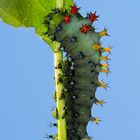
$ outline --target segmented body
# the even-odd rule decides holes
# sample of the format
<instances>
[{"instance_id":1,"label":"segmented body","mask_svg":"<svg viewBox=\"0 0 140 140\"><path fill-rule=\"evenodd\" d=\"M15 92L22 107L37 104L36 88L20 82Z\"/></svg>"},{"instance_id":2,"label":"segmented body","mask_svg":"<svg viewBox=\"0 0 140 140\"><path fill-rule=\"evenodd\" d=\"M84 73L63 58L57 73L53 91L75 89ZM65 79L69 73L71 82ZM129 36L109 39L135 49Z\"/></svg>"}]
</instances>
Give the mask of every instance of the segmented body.
<instances>
[{"instance_id":1,"label":"segmented body","mask_svg":"<svg viewBox=\"0 0 140 140\"><path fill-rule=\"evenodd\" d=\"M88 137L86 128L89 121L91 120L95 120L91 115L91 110L93 103L97 103L97 99L95 94L97 87L102 87L103 83L99 82L98 77L103 68L103 66L107 66L107 64L101 65L102 56L103 48L101 47L100 40L103 35L99 32L95 32L95 30L91 23L97 19L96 13L92 14L91 13L85 18L81 16L78 12L78 7L73 6L70 13L60 11L56 13L52 12L47 20L48 34L53 37L57 41L61 43L61 46L66 54L66 58L64 62L63 70L65 75L63 82L67 90L65 98L66 98L66 107L67 111L66 118L67 124L68 140L80 140ZM59 16L59 20L56 20L56 24L52 21L58 18Z\"/></svg>"}]
</instances>

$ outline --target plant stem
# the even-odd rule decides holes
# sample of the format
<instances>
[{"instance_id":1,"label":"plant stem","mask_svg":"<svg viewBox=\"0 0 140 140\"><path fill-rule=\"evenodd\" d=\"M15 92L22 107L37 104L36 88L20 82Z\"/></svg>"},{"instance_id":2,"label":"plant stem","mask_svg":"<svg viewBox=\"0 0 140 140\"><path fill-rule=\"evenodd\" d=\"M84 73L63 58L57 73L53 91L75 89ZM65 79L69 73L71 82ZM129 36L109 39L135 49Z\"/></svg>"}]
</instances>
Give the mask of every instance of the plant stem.
<instances>
[{"instance_id":1,"label":"plant stem","mask_svg":"<svg viewBox=\"0 0 140 140\"><path fill-rule=\"evenodd\" d=\"M63 119L63 114L65 110L65 101L64 99L60 99L61 97L62 89L63 91L64 87L63 83L60 83L59 80L60 75L59 77L60 74L62 78L63 74L62 69L55 69L55 78L56 90L57 102L56 100L57 104L56 102L57 107L58 115L58 140L66 140L66 121L65 116ZM63 55L61 51L57 51L59 52L55 52L54 59L55 67L56 67L61 63L63 62Z\"/></svg>"},{"instance_id":2,"label":"plant stem","mask_svg":"<svg viewBox=\"0 0 140 140\"><path fill-rule=\"evenodd\" d=\"M56 0L56 7L62 9L63 9L64 4L64 0Z\"/></svg>"},{"instance_id":3,"label":"plant stem","mask_svg":"<svg viewBox=\"0 0 140 140\"><path fill-rule=\"evenodd\" d=\"M58 140L67 140L67 133L66 124L66 120L65 116L63 119L63 116L65 112L65 101L64 99L60 99L61 97L62 92L64 89L64 85L59 80L61 74L61 78L63 78L63 73L62 68L59 68L58 65L61 65L62 67L63 61L63 52L61 50L57 49L55 49L54 58L55 72L55 76L56 92L57 99L56 103L57 102L56 104L58 113L58 121L57 119L58 127ZM63 7L64 1L62 0L56 0L56 8L58 8L62 9ZM60 44L58 44L60 43L56 44L55 48L60 48Z\"/></svg>"}]
</instances>

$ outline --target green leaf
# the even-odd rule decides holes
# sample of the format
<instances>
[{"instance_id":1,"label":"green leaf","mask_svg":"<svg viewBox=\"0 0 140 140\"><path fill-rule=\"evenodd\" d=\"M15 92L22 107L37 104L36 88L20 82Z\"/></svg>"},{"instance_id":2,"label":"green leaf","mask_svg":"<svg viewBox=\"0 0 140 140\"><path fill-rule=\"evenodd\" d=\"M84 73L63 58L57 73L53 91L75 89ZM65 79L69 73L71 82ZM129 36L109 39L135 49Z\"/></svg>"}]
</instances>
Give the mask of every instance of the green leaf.
<instances>
[{"instance_id":1,"label":"green leaf","mask_svg":"<svg viewBox=\"0 0 140 140\"><path fill-rule=\"evenodd\" d=\"M41 36L43 40L49 44L54 51L54 49L57 42L53 42L53 44L48 36L44 36L43 33L47 31L47 27L43 24L44 20L44 17L50 13L52 9L56 8L57 7L56 2L56 0L0 0L0 18L6 23L12 26L17 27L27 27L25 28L33 27L35 28L35 32L40 36ZM73 0L64 0L64 8L68 9L72 4L73 6Z\"/></svg>"}]
</instances>

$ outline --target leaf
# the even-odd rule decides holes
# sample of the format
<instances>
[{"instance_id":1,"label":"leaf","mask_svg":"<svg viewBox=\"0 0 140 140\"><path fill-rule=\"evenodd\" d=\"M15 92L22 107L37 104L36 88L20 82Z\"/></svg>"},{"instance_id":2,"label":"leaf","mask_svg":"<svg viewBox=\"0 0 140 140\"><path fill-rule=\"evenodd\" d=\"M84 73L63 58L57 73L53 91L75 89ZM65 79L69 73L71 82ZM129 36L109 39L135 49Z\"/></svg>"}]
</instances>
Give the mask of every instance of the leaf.
<instances>
[{"instance_id":1,"label":"leaf","mask_svg":"<svg viewBox=\"0 0 140 140\"><path fill-rule=\"evenodd\" d=\"M6 23L12 26L17 27L24 27L28 28L31 27L35 28L35 31L38 35L42 37L45 42L47 42L51 47L53 51L57 42L53 42L53 44L48 36L44 36L43 33L47 31L47 27L43 24L44 20L44 17L50 13L52 9L54 9L56 6L56 0L0 0L0 18ZM64 0L64 8L68 9L72 4L73 6L73 0Z\"/></svg>"}]
</instances>

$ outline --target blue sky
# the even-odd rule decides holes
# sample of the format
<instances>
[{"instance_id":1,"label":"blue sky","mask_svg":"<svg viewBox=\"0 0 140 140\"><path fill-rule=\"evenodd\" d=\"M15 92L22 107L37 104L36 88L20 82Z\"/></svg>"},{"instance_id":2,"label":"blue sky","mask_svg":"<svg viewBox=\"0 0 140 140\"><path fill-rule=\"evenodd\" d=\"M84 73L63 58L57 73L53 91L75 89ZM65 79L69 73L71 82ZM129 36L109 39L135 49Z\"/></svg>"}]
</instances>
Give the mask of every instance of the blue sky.
<instances>
[{"instance_id":1,"label":"blue sky","mask_svg":"<svg viewBox=\"0 0 140 140\"><path fill-rule=\"evenodd\" d=\"M28 29L20 28L16 29L0 21L0 139L5 140L44 140L45 133L51 134L56 132L56 129L48 127L48 123L56 121L51 116L51 111L55 104L52 98L52 95L54 91L54 83L53 78L54 74L53 65L53 54L50 48L39 37L34 34L34 30L32 28ZM140 0L134 0L125 1L119 0L115 1L109 0L104 1L98 0L76 0L77 5L81 7L80 12L85 16L87 12L93 11L97 11L97 14L100 15L99 21L94 24L98 31L102 30L104 26L108 28L108 32L112 36L102 39L105 48L109 45L113 47L110 64L111 73L108 77L105 75L100 75L100 78L105 80L111 86L106 92L102 89L98 89L96 94L99 99L104 99L107 103L102 107L98 106L94 106L92 110L92 115L99 116L102 121L99 125L89 123L88 130L90 136L93 136L93 140L125 140L140 139L140 135L139 131L140 127L140 92L139 88L140 84L140 59L139 55L140 47L139 43L140 37L140 31L139 27L140 23Z\"/></svg>"}]
</instances>

